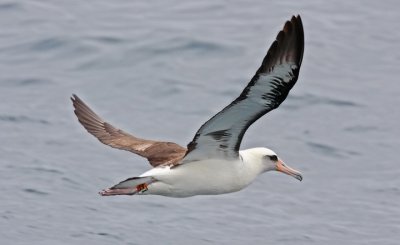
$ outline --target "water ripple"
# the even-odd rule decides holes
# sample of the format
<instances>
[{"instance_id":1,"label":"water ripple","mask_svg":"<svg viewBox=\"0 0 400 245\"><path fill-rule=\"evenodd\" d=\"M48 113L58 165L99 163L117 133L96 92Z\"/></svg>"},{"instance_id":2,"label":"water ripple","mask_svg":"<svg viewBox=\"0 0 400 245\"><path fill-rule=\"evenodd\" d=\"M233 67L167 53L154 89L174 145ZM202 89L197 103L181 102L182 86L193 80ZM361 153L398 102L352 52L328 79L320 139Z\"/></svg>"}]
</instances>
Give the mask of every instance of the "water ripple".
<instances>
[{"instance_id":1,"label":"water ripple","mask_svg":"<svg viewBox=\"0 0 400 245\"><path fill-rule=\"evenodd\" d=\"M60 174L64 173L56 169L45 168L41 167L36 167L32 169L39 172L44 172L56 174Z\"/></svg>"},{"instance_id":2,"label":"water ripple","mask_svg":"<svg viewBox=\"0 0 400 245\"><path fill-rule=\"evenodd\" d=\"M17 87L24 86L31 86L44 85L48 85L52 83L51 80L47 79L40 78L34 77L29 77L27 78L13 78L5 79L3 80L5 84Z\"/></svg>"},{"instance_id":3,"label":"water ripple","mask_svg":"<svg viewBox=\"0 0 400 245\"><path fill-rule=\"evenodd\" d=\"M372 131L377 131L380 129L376 126L370 126L362 125L358 125L356 126L352 126L344 128L344 130L349 132L364 133Z\"/></svg>"},{"instance_id":4,"label":"water ripple","mask_svg":"<svg viewBox=\"0 0 400 245\"><path fill-rule=\"evenodd\" d=\"M51 37L53 38L48 38L34 42L31 46L31 50L34 51L39 51L39 52L51 50L59 48L67 45L68 43L67 41L57 37Z\"/></svg>"},{"instance_id":5,"label":"water ripple","mask_svg":"<svg viewBox=\"0 0 400 245\"><path fill-rule=\"evenodd\" d=\"M21 5L18 3L13 2L10 2L6 3L1 3L0 6L0 11L9 11L19 9L21 8Z\"/></svg>"},{"instance_id":6,"label":"water ripple","mask_svg":"<svg viewBox=\"0 0 400 245\"><path fill-rule=\"evenodd\" d=\"M0 121L16 123L36 123L48 125L50 122L44 119L39 119L33 118L23 115L16 115L18 116L12 115L0 115Z\"/></svg>"},{"instance_id":7,"label":"water ripple","mask_svg":"<svg viewBox=\"0 0 400 245\"><path fill-rule=\"evenodd\" d=\"M118 44L126 42L126 40L121 38L110 36L97 36L95 37L90 37L87 39L92 40L100 43L107 44Z\"/></svg>"},{"instance_id":8,"label":"water ripple","mask_svg":"<svg viewBox=\"0 0 400 245\"><path fill-rule=\"evenodd\" d=\"M288 106L292 109L297 109L301 107L307 106L318 105L329 105L341 107L362 107L362 105L352 101L334 98L324 97L311 94L306 93L308 94L298 95L291 95L290 98L292 98L286 102L288 102Z\"/></svg>"},{"instance_id":9,"label":"water ripple","mask_svg":"<svg viewBox=\"0 0 400 245\"><path fill-rule=\"evenodd\" d=\"M49 195L49 193L41 191L31 188L27 188L22 190L25 192L30 193L38 195Z\"/></svg>"},{"instance_id":10,"label":"water ripple","mask_svg":"<svg viewBox=\"0 0 400 245\"><path fill-rule=\"evenodd\" d=\"M325 144L312 142L307 142L307 146L308 145L319 153L333 157L337 157L344 158L344 157L340 152L340 150L336 148Z\"/></svg>"},{"instance_id":11,"label":"water ripple","mask_svg":"<svg viewBox=\"0 0 400 245\"><path fill-rule=\"evenodd\" d=\"M96 232L98 233L92 232L87 232L90 234L102 236L113 238L120 241L122 240L120 236L112 234L105 232Z\"/></svg>"},{"instance_id":12,"label":"water ripple","mask_svg":"<svg viewBox=\"0 0 400 245\"><path fill-rule=\"evenodd\" d=\"M170 40L169 44L173 44L171 46L159 45L151 47L149 47L149 51L155 54L155 55L164 54L168 54L172 53L185 51L190 52L201 53L210 52L223 51L227 49L226 46L223 46L214 42L199 40Z\"/></svg>"}]
</instances>

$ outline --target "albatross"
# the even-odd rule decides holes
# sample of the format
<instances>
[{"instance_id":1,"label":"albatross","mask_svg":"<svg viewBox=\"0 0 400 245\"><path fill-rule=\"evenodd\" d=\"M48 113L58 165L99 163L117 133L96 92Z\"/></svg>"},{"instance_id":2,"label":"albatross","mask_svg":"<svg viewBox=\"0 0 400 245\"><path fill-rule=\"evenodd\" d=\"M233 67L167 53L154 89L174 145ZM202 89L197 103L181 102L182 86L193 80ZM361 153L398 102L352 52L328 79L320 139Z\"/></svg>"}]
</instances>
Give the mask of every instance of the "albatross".
<instances>
[{"instance_id":1,"label":"albatross","mask_svg":"<svg viewBox=\"0 0 400 245\"><path fill-rule=\"evenodd\" d=\"M103 196L126 195L159 195L173 197L188 197L196 195L214 195L235 192L245 188L259 175L265 172L275 170L289 175L301 181L302 177L301 173L285 164L281 158L271 149L260 147L243 150L239 150L242 139L249 126L265 114L278 107L285 99L297 80L302 60L304 48L304 33L301 18L297 15L288 20L271 45L260 67L248 84L236 99L202 125L186 148L175 143L144 139L135 136L115 127L102 119L77 96L73 94L71 98L76 116L85 129L101 142L114 148L126 150L146 158L153 167L139 176L129 178L98 193Z\"/></svg>"}]
</instances>

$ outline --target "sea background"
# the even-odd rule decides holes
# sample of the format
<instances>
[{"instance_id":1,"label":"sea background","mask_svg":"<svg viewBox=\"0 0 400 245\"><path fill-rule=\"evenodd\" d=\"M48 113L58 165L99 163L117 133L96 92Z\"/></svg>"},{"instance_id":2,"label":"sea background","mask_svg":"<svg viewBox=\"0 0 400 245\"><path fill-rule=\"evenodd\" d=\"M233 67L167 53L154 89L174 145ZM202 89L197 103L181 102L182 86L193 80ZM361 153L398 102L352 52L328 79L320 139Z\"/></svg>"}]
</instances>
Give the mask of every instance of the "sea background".
<instances>
[{"instance_id":1,"label":"sea background","mask_svg":"<svg viewBox=\"0 0 400 245\"><path fill-rule=\"evenodd\" d=\"M400 109L400 5L398 1L316 1L176 1L116 1L36 0L24 1L0 0L0 244L284 244L399 244L400 236ZM173 141L185 146L204 122L238 96L259 66L268 48L283 25L293 14L301 14L305 31L305 52L299 80L282 106L256 122L245 135L241 149L259 146L271 147L289 165L303 172L304 181L300 182L293 178L276 172L262 174L252 185L240 192L217 196L202 196L180 199L155 196L101 197L97 192L126 178L138 175L150 168L145 159L129 153L104 146L84 130L73 113L70 97L75 92L107 121L120 128L144 138Z\"/></svg>"}]
</instances>

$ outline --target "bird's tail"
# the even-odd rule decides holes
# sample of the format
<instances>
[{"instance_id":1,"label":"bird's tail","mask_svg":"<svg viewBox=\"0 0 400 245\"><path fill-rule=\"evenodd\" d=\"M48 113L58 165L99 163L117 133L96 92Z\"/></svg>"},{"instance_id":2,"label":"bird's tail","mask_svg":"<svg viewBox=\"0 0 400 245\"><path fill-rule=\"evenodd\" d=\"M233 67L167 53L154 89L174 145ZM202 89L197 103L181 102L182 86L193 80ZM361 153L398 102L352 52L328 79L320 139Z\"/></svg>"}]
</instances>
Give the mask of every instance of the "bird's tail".
<instances>
[{"instance_id":1,"label":"bird's tail","mask_svg":"<svg viewBox=\"0 0 400 245\"><path fill-rule=\"evenodd\" d=\"M105 189L102 191L98 193L103 196L122 195L130 195L141 194L147 191L148 190L147 186L154 182L157 180L152 177L147 176L149 177L135 177L129 178L108 189Z\"/></svg>"}]
</instances>

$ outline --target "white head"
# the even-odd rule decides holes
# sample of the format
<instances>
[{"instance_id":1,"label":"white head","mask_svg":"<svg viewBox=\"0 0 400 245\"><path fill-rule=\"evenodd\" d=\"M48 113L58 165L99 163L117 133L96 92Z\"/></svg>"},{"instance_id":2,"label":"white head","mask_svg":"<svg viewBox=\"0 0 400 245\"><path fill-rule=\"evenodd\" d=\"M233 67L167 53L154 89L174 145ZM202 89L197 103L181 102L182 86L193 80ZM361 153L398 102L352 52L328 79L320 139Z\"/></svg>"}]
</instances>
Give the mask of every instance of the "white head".
<instances>
[{"instance_id":1,"label":"white head","mask_svg":"<svg viewBox=\"0 0 400 245\"><path fill-rule=\"evenodd\" d=\"M258 148L252 148L247 150L241 151L242 157L250 164L256 164L261 166L263 172L274 170L287 174L301 181L302 180L302 176L300 172L287 166L277 155L275 152L267 148L260 147Z\"/></svg>"}]
</instances>

